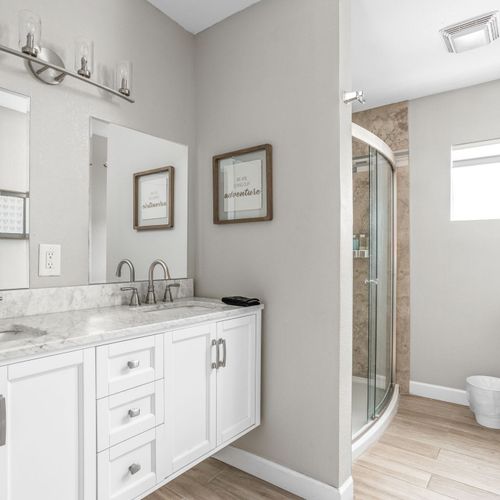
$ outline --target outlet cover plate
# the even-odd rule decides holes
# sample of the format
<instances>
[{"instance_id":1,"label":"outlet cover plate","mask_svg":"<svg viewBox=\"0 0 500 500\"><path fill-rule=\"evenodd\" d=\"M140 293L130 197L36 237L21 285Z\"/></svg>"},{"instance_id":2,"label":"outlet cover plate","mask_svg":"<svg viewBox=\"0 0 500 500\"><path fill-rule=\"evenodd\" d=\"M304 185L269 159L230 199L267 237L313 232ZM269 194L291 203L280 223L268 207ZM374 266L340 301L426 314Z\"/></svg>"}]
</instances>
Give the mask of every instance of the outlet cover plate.
<instances>
[{"instance_id":1,"label":"outlet cover plate","mask_svg":"<svg viewBox=\"0 0 500 500\"><path fill-rule=\"evenodd\" d=\"M61 276L61 245L57 244L39 244L39 276Z\"/></svg>"}]
</instances>

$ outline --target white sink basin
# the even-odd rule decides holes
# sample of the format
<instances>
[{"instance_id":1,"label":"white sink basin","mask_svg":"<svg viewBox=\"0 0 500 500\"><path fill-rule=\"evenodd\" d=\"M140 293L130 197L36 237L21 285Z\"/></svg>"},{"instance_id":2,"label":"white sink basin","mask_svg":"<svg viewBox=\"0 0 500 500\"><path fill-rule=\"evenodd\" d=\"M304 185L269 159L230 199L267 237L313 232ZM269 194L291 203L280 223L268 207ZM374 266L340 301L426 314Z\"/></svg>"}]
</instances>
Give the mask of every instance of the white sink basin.
<instances>
[{"instance_id":1,"label":"white sink basin","mask_svg":"<svg viewBox=\"0 0 500 500\"><path fill-rule=\"evenodd\" d=\"M136 309L139 312L165 312L170 311L175 312L188 311L194 313L205 313L209 311L218 309L220 306L217 304L213 304L198 302L192 302L188 303L162 303L158 304L141 306Z\"/></svg>"},{"instance_id":2,"label":"white sink basin","mask_svg":"<svg viewBox=\"0 0 500 500\"><path fill-rule=\"evenodd\" d=\"M19 341L36 336L36 337L45 335L45 332L37 329L26 327L21 325L17 325L13 324L6 329L0 332L0 342L6 342Z\"/></svg>"}]
</instances>

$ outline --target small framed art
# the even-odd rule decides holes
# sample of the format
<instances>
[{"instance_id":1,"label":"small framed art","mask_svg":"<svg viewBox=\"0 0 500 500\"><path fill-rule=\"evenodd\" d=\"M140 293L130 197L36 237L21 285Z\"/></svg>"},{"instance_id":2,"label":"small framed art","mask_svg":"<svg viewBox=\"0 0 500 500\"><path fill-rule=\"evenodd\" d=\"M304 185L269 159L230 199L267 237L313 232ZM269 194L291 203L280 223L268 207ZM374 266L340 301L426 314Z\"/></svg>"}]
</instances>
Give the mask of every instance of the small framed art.
<instances>
[{"instance_id":1,"label":"small framed art","mask_svg":"<svg viewBox=\"0 0 500 500\"><path fill-rule=\"evenodd\" d=\"M134 174L134 229L139 231L146 230L169 229L174 227L174 167L168 166L161 168L140 172Z\"/></svg>"},{"instance_id":2,"label":"small framed art","mask_svg":"<svg viewBox=\"0 0 500 500\"><path fill-rule=\"evenodd\" d=\"M215 224L223 224L264 221L270 221L273 217L272 180L272 146L267 144L257 146L219 155L213 157L213 216Z\"/></svg>"}]
</instances>

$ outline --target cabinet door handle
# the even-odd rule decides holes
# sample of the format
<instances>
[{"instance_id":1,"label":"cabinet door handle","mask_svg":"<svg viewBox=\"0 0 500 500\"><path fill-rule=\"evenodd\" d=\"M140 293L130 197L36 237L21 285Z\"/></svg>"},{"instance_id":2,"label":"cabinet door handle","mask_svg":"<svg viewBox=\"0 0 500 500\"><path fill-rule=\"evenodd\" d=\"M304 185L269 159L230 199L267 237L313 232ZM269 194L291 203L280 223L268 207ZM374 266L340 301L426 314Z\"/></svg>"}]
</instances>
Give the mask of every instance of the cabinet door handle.
<instances>
[{"instance_id":1,"label":"cabinet door handle","mask_svg":"<svg viewBox=\"0 0 500 500\"><path fill-rule=\"evenodd\" d=\"M7 426L6 411L6 401L4 396L0 395L0 447L5 445L6 443L6 430Z\"/></svg>"},{"instance_id":2,"label":"cabinet door handle","mask_svg":"<svg viewBox=\"0 0 500 500\"><path fill-rule=\"evenodd\" d=\"M211 341L211 346L215 346L216 348L216 361L214 362L212 362L211 367L213 369L217 369L219 365L219 360L220 358L219 353L219 349L217 341L215 339Z\"/></svg>"},{"instance_id":3,"label":"cabinet door handle","mask_svg":"<svg viewBox=\"0 0 500 500\"><path fill-rule=\"evenodd\" d=\"M133 361L128 361L127 365L129 369L135 369L139 367L140 363L140 361L138 360L131 360Z\"/></svg>"},{"instance_id":4,"label":"cabinet door handle","mask_svg":"<svg viewBox=\"0 0 500 500\"><path fill-rule=\"evenodd\" d=\"M218 348L221 344L223 348L223 360L218 362L218 367L226 367L227 355L226 344L226 340L224 339L219 339L218 344Z\"/></svg>"},{"instance_id":5,"label":"cabinet door handle","mask_svg":"<svg viewBox=\"0 0 500 500\"><path fill-rule=\"evenodd\" d=\"M130 466L129 467L128 469L131 475L133 475L140 471L141 469L141 465L135 463Z\"/></svg>"},{"instance_id":6,"label":"cabinet door handle","mask_svg":"<svg viewBox=\"0 0 500 500\"><path fill-rule=\"evenodd\" d=\"M128 414L130 418L134 418L139 416L141 412L141 409L139 408L132 408L134 409L129 409Z\"/></svg>"}]
</instances>

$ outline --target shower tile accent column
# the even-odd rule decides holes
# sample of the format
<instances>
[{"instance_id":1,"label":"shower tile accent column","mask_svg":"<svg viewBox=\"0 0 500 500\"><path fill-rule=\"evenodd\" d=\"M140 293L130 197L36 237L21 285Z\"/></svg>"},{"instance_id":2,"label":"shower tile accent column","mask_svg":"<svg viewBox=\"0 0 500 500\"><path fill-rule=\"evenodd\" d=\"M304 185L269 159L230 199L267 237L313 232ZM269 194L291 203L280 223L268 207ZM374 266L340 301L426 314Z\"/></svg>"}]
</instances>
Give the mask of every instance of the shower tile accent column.
<instances>
[{"instance_id":1,"label":"shower tile accent column","mask_svg":"<svg viewBox=\"0 0 500 500\"><path fill-rule=\"evenodd\" d=\"M368 375L368 310L369 290L365 283L369 273L369 258L356 258L353 262L353 375L366 379ZM370 230L369 212L370 208L369 189L369 171L360 171L353 174L353 234L369 234ZM353 140L353 151L358 152L352 154L361 156L367 154L368 148L363 144Z\"/></svg>"},{"instance_id":2,"label":"shower tile accent column","mask_svg":"<svg viewBox=\"0 0 500 500\"><path fill-rule=\"evenodd\" d=\"M409 165L407 160L399 161L396 172L397 186L397 280L396 313L396 381L399 385L402 393L409 393L410 363L410 262L409 237ZM407 154L409 147L408 120L408 102L401 102L364 111L353 114L353 122L367 129L387 143L396 154L401 153L407 158ZM356 336L355 330L353 336L353 353L366 348L355 344L363 340ZM353 373L357 376L355 363Z\"/></svg>"}]
</instances>

